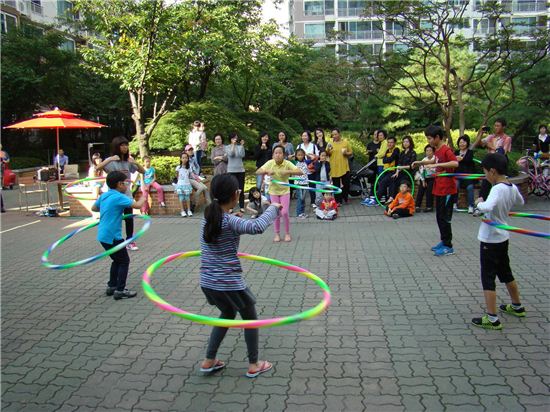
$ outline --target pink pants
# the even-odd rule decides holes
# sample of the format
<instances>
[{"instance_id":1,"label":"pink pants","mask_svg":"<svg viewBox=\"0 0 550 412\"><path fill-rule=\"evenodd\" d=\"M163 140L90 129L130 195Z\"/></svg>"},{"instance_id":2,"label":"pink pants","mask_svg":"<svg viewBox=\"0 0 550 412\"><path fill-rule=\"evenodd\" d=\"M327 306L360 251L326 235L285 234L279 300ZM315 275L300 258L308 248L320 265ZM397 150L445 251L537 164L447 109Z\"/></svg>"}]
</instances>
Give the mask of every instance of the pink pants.
<instances>
[{"instance_id":1,"label":"pink pants","mask_svg":"<svg viewBox=\"0 0 550 412\"><path fill-rule=\"evenodd\" d=\"M145 185L141 186L142 196L147 197L149 196L149 192L151 187L155 188L157 192L158 200L159 203L164 202L164 192L161 185L156 182L156 181L149 185ZM149 210L149 204L148 200L147 200L142 207L141 210L142 213L147 213Z\"/></svg>"},{"instance_id":2,"label":"pink pants","mask_svg":"<svg viewBox=\"0 0 550 412\"><path fill-rule=\"evenodd\" d=\"M280 234L280 223L281 215L283 219L285 227L285 233L290 234L289 212L290 198L290 193L283 195L270 195L270 199L272 203L278 203L282 205L282 209L279 216L275 220L274 227L275 233Z\"/></svg>"}]
</instances>

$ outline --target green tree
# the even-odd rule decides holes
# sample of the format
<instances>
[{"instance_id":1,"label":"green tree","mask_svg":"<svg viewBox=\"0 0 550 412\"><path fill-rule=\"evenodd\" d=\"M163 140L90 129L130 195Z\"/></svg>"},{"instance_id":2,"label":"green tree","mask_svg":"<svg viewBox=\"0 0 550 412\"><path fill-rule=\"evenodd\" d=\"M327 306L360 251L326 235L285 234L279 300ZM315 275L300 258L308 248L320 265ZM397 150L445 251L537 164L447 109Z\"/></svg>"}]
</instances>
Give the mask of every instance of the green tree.
<instances>
[{"instance_id":1,"label":"green tree","mask_svg":"<svg viewBox=\"0 0 550 412\"><path fill-rule=\"evenodd\" d=\"M135 0L98 0L93 2L80 0L75 4L85 18L84 24L94 34L88 38L89 47L83 48L82 52L90 68L106 78L116 79L129 95L140 155L144 157L149 151L149 138L160 120L178 100L184 103L205 98L212 77L231 70L232 64L251 52L261 26L261 1L202 0L179 2L171 2L160 0L141 1Z\"/></svg>"}]
</instances>

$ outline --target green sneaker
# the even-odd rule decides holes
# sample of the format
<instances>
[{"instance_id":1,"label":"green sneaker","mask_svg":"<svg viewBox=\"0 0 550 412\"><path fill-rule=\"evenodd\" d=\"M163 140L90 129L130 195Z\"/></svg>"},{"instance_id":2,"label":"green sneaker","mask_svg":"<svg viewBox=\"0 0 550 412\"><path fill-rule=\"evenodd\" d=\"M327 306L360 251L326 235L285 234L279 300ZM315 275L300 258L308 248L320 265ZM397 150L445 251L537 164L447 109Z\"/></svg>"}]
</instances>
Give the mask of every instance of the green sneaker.
<instances>
[{"instance_id":1,"label":"green sneaker","mask_svg":"<svg viewBox=\"0 0 550 412\"><path fill-rule=\"evenodd\" d=\"M521 309L516 309L510 304L503 304L499 306L499 307L501 311L518 317L524 317L526 316L526 312L524 307L519 308Z\"/></svg>"},{"instance_id":2,"label":"green sneaker","mask_svg":"<svg viewBox=\"0 0 550 412\"><path fill-rule=\"evenodd\" d=\"M472 320L472 324L479 327L486 329L495 330L501 330L503 327L500 321L498 320L494 323L489 320L488 315L484 315L483 317L479 318L473 318Z\"/></svg>"}]
</instances>

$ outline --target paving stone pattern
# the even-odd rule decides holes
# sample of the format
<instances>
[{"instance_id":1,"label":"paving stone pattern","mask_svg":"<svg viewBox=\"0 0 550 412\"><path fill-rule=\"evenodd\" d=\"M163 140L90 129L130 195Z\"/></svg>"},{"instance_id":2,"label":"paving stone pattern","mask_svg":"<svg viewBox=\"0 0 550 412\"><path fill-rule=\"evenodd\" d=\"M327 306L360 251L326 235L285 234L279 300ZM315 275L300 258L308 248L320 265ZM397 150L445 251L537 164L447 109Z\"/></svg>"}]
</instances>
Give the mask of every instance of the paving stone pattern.
<instances>
[{"instance_id":1,"label":"paving stone pattern","mask_svg":"<svg viewBox=\"0 0 550 412\"><path fill-rule=\"evenodd\" d=\"M503 331L485 331L470 326L470 318L482 314L483 300L479 277L479 245L476 239L479 220L461 213L453 218L456 255L435 259L428 248L439 241L433 213L395 221L382 217L378 208L365 208L355 203L342 208L342 215L336 222L320 222L311 218L292 222L293 243L272 244L272 229L260 236L242 236L241 251L280 259L308 268L328 282L334 298L327 314L293 325L260 330L260 356L275 363L274 370L254 379L246 379L246 349L242 330L229 330L218 356L229 364L225 370L208 377L198 371L211 327L194 324L157 309L141 292L140 275L149 263L174 252L198 249L198 218L155 218L150 230L138 243L140 250L132 253L129 286L140 293L136 299L117 302L103 295L109 267L109 259L69 270L55 271L43 268L38 259L50 243L69 230L63 228L76 220L44 217L40 223L2 234L2 411L381 411L544 411L550 409L548 240L512 234L510 256L528 316L522 320L502 314ZM288 315L315 305L322 296L315 283L274 267L243 261L247 282L257 297L260 316ZM170 263L155 274L152 283L163 298L190 311L216 315L216 311L207 304L198 285L199 258ZM56 264L80 258L101 251L91 231L70 240L51 256ZM3 230L38 219L11 211L2 217ZM550 232L547 222L514 219L515 224ZM548 214L548 203L529 203L527 208ZM504 286L498 285L499 302L506 301Z\"/></svg>"}]
</instances>

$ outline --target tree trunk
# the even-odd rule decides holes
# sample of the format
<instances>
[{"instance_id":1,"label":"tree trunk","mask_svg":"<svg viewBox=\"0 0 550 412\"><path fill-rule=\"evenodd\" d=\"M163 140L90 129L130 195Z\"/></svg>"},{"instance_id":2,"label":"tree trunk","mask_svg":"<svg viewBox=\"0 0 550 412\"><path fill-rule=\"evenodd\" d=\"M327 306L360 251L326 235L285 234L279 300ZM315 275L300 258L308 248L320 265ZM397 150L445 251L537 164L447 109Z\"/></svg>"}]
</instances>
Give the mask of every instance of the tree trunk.
<instances>
[{"instance_id":1,"label":"tree trunk","mask_svg":"<svg viewBox=\"0 0 550 412\"><path fill-rule=\"evenodd\" d=\"M149 136L145 131L145 127L143 122L143 118L142 114L143 110L141 94L137 94L133 91L129 91L129 95L131 103L132 109L132 118L134 121L136 131L135 138L138 139L140 158L142 158L149 155L149 144L148 140Z\"/></svg>"},{"instance_id":2,"label":"tree trunk","mask_svg":"<svg viewBox=\"0 0 550 412\"><path fill-rule=\"evenodd\" d=\"M459 114L459 136L460 136L464 135L465 129L465 109L463 99L463 85L462 80L457 77L457 103Z\"/></svg>"}]
</instances>

